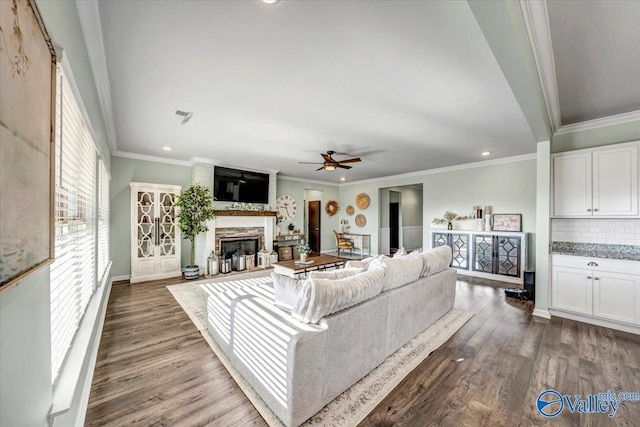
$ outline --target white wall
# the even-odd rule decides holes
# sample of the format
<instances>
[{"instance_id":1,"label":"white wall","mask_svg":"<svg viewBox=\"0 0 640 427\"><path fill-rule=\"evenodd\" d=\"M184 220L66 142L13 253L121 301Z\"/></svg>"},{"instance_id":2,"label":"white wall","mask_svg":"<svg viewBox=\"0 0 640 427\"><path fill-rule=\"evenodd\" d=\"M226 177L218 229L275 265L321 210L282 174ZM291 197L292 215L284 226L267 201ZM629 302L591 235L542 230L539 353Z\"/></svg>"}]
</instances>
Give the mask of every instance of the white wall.
<instances>
[{"instance_id":1,"label":"white wall","mask_svg":"<svg viewBox=\"0 0 640 427\"><path fill-rule=\"evenodd\" d=\"M110 187L111 207L110 225L111 229L111 257L113 261L112 276L117 278L130 275L131 267L131 217L130 182L180 185L184 191L191 185L192 171L191 167L113 156L112 161L112 178ZM190 244L188 239L182 239L181 248L181 263L183 267L189 265L190 255Z\"/></svg>"},{"instance_id":2,"label":"white wall","mask_svg":"<svg viewBox=\"0 0 640 427\"><path fill-rule=\"evenodd\" d=\"M322 193L321 207L322 211L321 218L321 251L330 251L335 250L335 240L332 230L339 230L339 221L340 213L345 211L346 205L340 204L339 209L339 213L333 216L329 216L324 209L326 202L330 200L339 200L339 186L304 180L300 180L283 177L278 177L277 184L277 195L289 194L295 198L297 207L296 215L292 221L298 229L304 230L304 212L305 208L304 203L305 191L314 190ZM283 233L286 233L289 222L283 222L277 225ZM310 193L318 195L321 193Z\"/></svg>"},{"instance_id":3,"label":"white wall","mask_svg":"<svg viewBox=\"0 0 640 427\"><path fill-rule=\"evenodd\" d=\"M349 219L352 226L352 231L357 233L372 234L372 252L377 254L379 239L378 231L380 222L378 190L382 188L402 186L418 183L423 184L423 243L427 246L429 235L429 225L434 217L440 217L447 209L462 215L469 214L474 205L492 205L494 213L523 213L523 232L536 233L536 161L531 155L505 163L495 162L481 162L476 164L435 170L401 176L340 185L340 206L351 204L356 208L356 213L363 213L367 218L367 224L361 228L355 226L353 217L348 217L342 209L339 214L340 219ZM355 196L362 192L369 194L371 199L370 206L362 212L355 204ZM530 265L534 263L535 234L529 238L530 245L529 249Z\"/></svg>"},{"instance_id":4,"label":"white wall","mask_svg":"<svg viewBox=\"0 0 640 427\"><path fill-rule=\"evenodd\" d=\"M50 326L50 305L49 268L45 268L17 286L0 294L0 426L47 426L47 415L52 402Z\"/></svg>"}]
</instances>

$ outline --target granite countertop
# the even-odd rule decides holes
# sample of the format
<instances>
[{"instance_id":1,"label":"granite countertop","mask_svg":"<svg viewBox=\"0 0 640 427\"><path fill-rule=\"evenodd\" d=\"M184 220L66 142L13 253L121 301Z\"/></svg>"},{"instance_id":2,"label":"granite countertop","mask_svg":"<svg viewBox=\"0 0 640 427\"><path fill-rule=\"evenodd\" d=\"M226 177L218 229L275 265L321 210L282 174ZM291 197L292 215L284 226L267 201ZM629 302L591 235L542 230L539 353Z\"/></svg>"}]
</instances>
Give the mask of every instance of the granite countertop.
<instances>
[{"instance_id":1,"label":"granite countertop","mask_svg":"<svg viewBox=\"0 0 640 427\"><path fill-rule=\"evenodd\" d=\"M587 243L569 242L552 242L551 249L551 254L555 254L612 259L625 260L640 261L640 246L634 245L610 244Z\"/></svg>"}]
</instances>

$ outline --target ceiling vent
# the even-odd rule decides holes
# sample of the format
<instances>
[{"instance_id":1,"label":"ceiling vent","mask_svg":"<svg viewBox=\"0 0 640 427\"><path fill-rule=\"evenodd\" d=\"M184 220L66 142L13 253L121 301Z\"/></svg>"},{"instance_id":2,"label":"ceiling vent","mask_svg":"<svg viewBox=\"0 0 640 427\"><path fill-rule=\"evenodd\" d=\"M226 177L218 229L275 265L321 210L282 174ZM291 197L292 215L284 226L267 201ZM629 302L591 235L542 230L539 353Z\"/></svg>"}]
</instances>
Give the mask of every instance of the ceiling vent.
<instances>
[{"instance_id":1,"label":"ceiling vent","mask_svg":"<svg viewBox=\"0 0 640 427\"><path fill-rule=\"evenodd\" d=\"M180 110L176 110L175 114L178 119L180 120L182 125L186 124L192 117L193 116L193 112L188 112Z\"/></svg>"}]
</instances>

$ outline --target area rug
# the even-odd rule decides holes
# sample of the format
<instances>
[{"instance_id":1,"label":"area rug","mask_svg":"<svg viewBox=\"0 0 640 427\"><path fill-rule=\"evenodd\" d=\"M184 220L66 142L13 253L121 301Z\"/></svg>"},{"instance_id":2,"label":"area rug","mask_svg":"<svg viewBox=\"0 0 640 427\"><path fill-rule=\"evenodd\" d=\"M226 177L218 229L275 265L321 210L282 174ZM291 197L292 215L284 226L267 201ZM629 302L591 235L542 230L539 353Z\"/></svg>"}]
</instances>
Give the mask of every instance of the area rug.
<instances>
[{"instance_id":1,"label":"area rug","mask_svg":"<svg viewBox=\"0 0 640 427\"><path fill-rule=\"evenodd\" d=\"M327 405L302 426L325 426L344 427L357 425L412 371L434 351L443 344L472 317L473 313L454 308L426 330L386 359L383 363ZM270 273L263 272L249 277L235 277L231 280L219 280L201 283L189 283L167 286L175 298L192 320L207 342L241 389L270 427L280 427L284 425L234 367L207 330L206 321L206 299L209 293L225 288L233 288L249 284L264 286L270 282Z\"/></svg>"}]
</instances>

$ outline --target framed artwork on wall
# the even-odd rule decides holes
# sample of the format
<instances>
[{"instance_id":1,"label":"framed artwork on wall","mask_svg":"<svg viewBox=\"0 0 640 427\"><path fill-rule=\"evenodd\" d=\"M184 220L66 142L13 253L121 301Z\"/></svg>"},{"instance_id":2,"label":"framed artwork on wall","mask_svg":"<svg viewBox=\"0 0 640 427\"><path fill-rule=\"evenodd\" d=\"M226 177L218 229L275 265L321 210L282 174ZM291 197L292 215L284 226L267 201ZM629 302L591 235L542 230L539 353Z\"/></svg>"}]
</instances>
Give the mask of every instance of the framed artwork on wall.
<instances>
[{"instance_id":1,"label":"framed artwork on wall","mask_svg":"<svg viewBox=\"0 0 640 427\"><path fill-rule=\"evenodd\" d=\"M501 231L522 232L522 214L493 214L493 224L492 231Z\"/></svg>"},{"instance_id":2,"label":"framed artwork on wall","mask_svg":"<svg viewBox=\"0 0 640 427\"><path fill-rule=\"evenodd\" d=\"M4 36L0 41L0 94L0 172L0 198L3 209L0 218L0 292L5 291L54 261L54 226L53 193L56 68L56 54L34 1L18 0L14 2L0 1L0 31Z\"/></svg>"}]
</instances>

